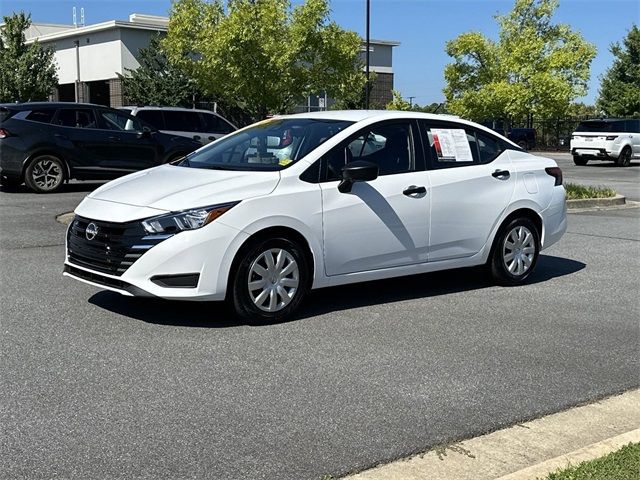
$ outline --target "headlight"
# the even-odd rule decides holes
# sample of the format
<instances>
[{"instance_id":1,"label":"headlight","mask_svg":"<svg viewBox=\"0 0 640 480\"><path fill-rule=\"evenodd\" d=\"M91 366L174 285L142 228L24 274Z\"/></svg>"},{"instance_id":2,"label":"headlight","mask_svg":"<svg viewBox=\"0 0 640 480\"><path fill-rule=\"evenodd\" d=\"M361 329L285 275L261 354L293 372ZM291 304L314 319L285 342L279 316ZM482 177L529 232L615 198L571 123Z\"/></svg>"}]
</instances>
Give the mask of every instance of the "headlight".
<instances>
[{"instance_id":1,"label":"headlight","mask_svg":"<svg viewBox=\"0 0 640 480\"><path fill-rule=\"evenodd\" d=\"M191 230L200 228L210 223L239 203L238 201L229 203L199 208L153 217L143 221L142 224L146 232L150 234L169 233L177 233L186 230Z\"/></svg>"}]
</instances>

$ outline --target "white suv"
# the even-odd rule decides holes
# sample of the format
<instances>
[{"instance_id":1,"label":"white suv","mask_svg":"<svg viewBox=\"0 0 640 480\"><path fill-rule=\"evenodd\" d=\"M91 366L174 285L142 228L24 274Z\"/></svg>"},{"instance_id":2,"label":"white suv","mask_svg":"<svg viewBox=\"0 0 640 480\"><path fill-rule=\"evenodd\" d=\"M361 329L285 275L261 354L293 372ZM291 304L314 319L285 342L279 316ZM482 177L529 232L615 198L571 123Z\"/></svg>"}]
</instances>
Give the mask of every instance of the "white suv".
<instances>
[{"instance_id":1,"label":"white suv","mask_svg":"<svg viewBox=\"0 0 640 480\"><path fill-rule=\"evenodd\" d=\"M640 158L640 119L600 119L581 122L571 137L571 152L576 165L585 166L590 159L615 161L618 166L629 166L632 158Z\"/></svg>"},{"instance_id":2,"label":"white suv","mask_svg":"<svg viewBox=\"0 0 640 480\"><path fill-rule=\"evenodd\" d=\"M235 126L221 116L208 110L194 109L189 109L174 107L142 106L143 107L128 106L119 108L150 124L161 132L191 138L204 145L236 130Z\"/></svg>"}]
</instances>

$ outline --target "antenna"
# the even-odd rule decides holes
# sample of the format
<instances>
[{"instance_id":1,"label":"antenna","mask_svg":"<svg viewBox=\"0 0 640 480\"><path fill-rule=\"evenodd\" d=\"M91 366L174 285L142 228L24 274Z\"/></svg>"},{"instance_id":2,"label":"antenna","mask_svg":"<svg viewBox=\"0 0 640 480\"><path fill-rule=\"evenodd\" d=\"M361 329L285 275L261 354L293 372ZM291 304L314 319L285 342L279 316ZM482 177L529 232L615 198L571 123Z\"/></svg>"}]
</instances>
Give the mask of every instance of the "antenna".
<instances>
[{"instance_id":1,"label":"antenna","mask_svg":"<svg viewBox=\"0 0 640 480\"><path fill-rule=\"evenodd\" d=\"M76 7L74 6L72 10L73 22L74 27L77 27L77 20L76 11Z\"/></svg>"},{"instance_id":2,"label":"antenna","mask_svg":"<svg viewBox=\"0 0 640 480\"><path fill-rule=\"evenodd\" d=\"M80 22L81 26L85 27L85 14L84 9L82 6L80 12Z\"/></svg>"}]
</instances>

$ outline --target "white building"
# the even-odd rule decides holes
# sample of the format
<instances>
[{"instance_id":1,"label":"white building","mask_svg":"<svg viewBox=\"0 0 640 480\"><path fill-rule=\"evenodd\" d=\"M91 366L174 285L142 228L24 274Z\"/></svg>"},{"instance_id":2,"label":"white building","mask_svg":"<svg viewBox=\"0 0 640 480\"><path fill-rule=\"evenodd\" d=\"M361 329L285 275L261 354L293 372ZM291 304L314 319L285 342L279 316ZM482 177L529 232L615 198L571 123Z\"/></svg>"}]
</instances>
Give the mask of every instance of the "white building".
<instances>
[{"instance_id":1,"label":"white building","mask_svg":"<svg viewBox=\"0 0 640 480\"><path fill-rule=\"evenodd\" d=\"M169 18L135 13L130 16L128 21L113 20L91 25L82 26L33 23L26 33L27 43L37 40L41 44L54 50L54 57L58 67L59 84L51 100L88 102L116 107L121 106L126 102L122 94L121 82L117 74L126 74L127 69L136 69L139 65L138 61L139 49L147 47L153 35L166 33ZM390 101L393 84L392 49L400 43L391 41L373 40L370 43L370 70L376 73L376 83L371 94L371 106L382 106ZM329 107L320 97L310 97L308 104L309 109L321 109Z\"/></svg>"}]
</instances>

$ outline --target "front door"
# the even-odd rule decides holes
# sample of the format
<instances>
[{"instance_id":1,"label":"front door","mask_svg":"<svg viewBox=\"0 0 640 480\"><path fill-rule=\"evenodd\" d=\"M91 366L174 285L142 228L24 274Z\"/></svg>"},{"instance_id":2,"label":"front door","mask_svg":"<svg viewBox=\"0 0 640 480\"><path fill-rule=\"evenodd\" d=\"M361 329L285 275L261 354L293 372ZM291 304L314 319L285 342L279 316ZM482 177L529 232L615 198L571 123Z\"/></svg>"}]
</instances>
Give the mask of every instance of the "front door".
<instances>
[{"instance_id":1,"label":"front door","mask_svg":"<svg viewBox=\"0 0 640 480\"><path fill-rule=\"evenodd\" d=\"M334 149L323 158L324 180L321 184L323 212L323 238L326 274L331 276L426 262L428 258L428 231L429 215L428 174L424 169L422 155L416 155L415 143L417 130L411 121L396 122L377 124L366 129ZM340 193L338 189L342 166L354 160L365 160L379 165L379 178L369 182L355 182L350 193Z\"/></svg>"},{"instance_id":2,"label":"front door","mask_svg":"<svg viewBox=\"0 0 640 480\"><path fill-rule=\"evenodd\" d=\"M161 155L159 144L153 139L150 132L143 133L143 125L138 119L120 112L109 110L97 110L101 136L103 141L103 148L100 165L103 169L108 170L116 174L125 174L130 172L148 168L158 165L160 161Z\"/></svg>"}]
</instances>

